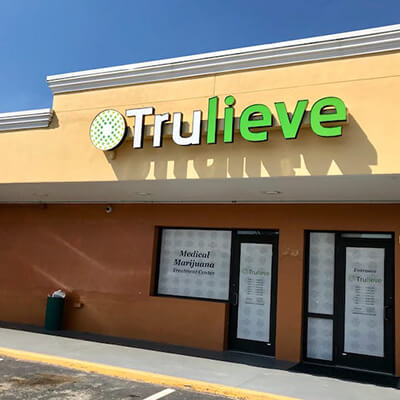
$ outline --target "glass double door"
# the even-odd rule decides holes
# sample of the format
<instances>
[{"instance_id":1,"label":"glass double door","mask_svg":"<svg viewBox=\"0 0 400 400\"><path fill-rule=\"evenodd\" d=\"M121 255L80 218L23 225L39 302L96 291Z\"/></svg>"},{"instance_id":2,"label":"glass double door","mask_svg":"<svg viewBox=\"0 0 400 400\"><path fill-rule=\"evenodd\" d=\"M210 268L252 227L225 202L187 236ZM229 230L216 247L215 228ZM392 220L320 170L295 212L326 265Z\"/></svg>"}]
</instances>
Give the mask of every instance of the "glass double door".
<instances>
[{"instance_id":1,"label":"glass double door","mask_svg":"<svg viewBox=\"0 0 400 400\"><path fill-rule=\"evenodd\" d=\"M393 373L394 363L394 290L393 239L391 234L364 234L312 232L309 237L308 278L308 287L306 323L306 359L323 361L340 366Z\"/></svg>"},{"instance_id":2,"label":"glass double door","mask_svg":"<svg viewBox=\"0 0 400 400\"><path fill-rule=\"evenodd\" d=\"M256 231L238 231L234 232L232 244L232 262L230 291L229 349L274 356L275 350L276 291L277 281L278 232Z\"/></svg>"}]
</instances>

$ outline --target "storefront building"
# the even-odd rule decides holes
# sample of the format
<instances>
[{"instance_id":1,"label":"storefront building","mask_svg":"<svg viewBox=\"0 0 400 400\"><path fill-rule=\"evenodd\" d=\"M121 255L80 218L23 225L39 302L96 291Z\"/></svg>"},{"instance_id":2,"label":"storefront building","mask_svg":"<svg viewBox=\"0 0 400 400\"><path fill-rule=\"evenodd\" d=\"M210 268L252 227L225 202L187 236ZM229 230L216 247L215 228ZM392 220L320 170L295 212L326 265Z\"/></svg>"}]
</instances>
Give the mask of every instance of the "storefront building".
<instances>
[{"instance_id":1,"label":"storefront building","mask_svg":"<svg viewBox=\"0 0 400 400\"><path fill-rule=\"evenodd\" d=\"M60 287L69 294L64 319L65 329L218 351L235 350L266 355L282 360L311 362L383 372L400 376L400 164L399 159L400 25L309 39L47 77L54 96L52 109L0 114L0 321L43 326L47 293Z\"/></svg>"}]
</instances>

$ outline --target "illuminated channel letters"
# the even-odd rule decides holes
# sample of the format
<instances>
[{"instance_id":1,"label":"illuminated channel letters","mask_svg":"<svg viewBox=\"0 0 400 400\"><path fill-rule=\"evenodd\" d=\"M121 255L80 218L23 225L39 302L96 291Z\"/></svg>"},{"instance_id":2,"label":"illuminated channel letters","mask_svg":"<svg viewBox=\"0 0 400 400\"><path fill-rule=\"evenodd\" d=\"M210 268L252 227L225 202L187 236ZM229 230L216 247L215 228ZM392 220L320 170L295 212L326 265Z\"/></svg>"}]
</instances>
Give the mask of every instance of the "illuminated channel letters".
<instances>
[{"instance_id":1,"label":"illuminated channel letters","mask_svg":"<svg viewBox=\"0 0 400 400\"><path fill-rule=\"evenodd\" d=\"M293 112L288 111L285 102L276 102L274 105L276 117L266 104L255 104L247 106L242 112L240 116L235 116L235 97L229 94L224 100L224 111L222 139L224 143L233 143L235 132L235 118L239 119L239 127L236 129L245 140L252 142L268 141L269 129L275 126L280 126L284 140L296 139L304 121L309 100L298 100ZM152 116L154 121L153 138L153 147L162 147L163 130L167 122L172 123L172 140L179 146L201 145L202 133L203 112L199 110L193 111L191 135L182 135L183 114L179 112L170 113L156 114L154 106L126 110L126 116L134 118L133 148L138 149L143 148L144 130L146 117ZM345 104L340 98L331 96L319 99L313 104L309 113L309 122L311 130L320 137L337 137L342 135L342 123L347 120L347 112ZM119 112L112 110L106 110L96 116L90 128L90 136L93 143L100 150L112 150L121 144L124 140L126 129L124 118ZM206 144L217 144L219 98L216 96L208 99L208 106L206 136Z\"/></svg>"}]
</instances>

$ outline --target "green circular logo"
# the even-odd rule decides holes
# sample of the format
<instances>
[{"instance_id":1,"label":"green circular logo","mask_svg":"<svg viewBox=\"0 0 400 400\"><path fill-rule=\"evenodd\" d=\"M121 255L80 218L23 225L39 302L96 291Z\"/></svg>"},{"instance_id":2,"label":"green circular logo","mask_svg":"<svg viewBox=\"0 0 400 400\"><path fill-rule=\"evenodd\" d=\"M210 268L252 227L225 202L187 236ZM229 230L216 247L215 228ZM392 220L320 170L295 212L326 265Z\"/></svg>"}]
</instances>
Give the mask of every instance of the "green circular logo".
<instances>
[{"instance_id":1,"label":"green circular logo","mask_svg":"<svg viewBox=\"0 0 400 400\"><path fill-rule=\"evenodd\" d=\"M123 115L117 111L113 110L105 110L98 114L93 121L90 128L90 138L95 147L101 150L105 151L114 149L120 145L125 137L126 129L126 124Z\"/></svg>"}]
</instances>

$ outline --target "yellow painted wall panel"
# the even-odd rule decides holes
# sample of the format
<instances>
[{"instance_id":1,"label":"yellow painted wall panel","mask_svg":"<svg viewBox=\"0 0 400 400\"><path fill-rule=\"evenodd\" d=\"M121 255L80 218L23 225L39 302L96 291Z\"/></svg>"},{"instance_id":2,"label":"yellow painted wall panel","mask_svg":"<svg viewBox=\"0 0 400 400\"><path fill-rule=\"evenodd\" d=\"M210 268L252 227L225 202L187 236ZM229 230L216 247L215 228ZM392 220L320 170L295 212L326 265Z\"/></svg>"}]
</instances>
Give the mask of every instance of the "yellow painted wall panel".
<instances>
[{"instance_id":1,"label":"yellow painted wall panel","mask_svg":"<svg viewBox=\"0 0 400 400\"><path fill-rule=\"evenodd\" d=\"M397 98L400 91L400 76L394 73L399 70L400 54L387 54L311 63L206 77L55 95L54 101L54 118L49 128L0 133L0 183L29 182L45 182L143 180L263 177L390 174L400 174L398 159L399 137L397 132L400 121ZM343 137L329 138L318 137L309 128L302 129L296 140L284 140L280 128L271 130L268 142L251 143L246 141L236 131L234 143L224 144L220 135L216 145L203 144L199 146L179 146L166 137L162 148L153 148L151 139L144 140L144 149L132 149L132 138L128 138L122 146L115 151L115 159L95 148L89 140L89 127L96 114L104 109L113 108L125 114L126 109L153 106L157 113L183 112L184 120L191 125L193 110L202 110L206 120L208 99L216 93L220 94L219 117L223 117L224 107L223 94L233 94L236 98L235 110L237 118L246 106L256 103L267 104L276 118L274 102L283 100L291 112L299 99L309 99L308 111L317 99L328 96L338 96L345 102L349 113L349 123L343 126ZM127 121L131 134L134 118L128 116ZM146 118L147 124L152 124L154 117Z\"/></svg>"}]
</instances>

